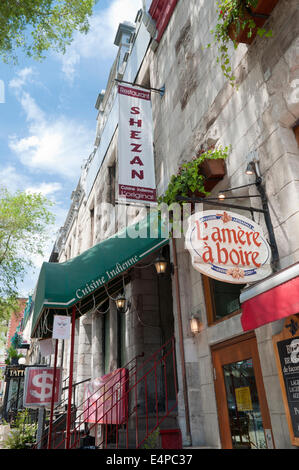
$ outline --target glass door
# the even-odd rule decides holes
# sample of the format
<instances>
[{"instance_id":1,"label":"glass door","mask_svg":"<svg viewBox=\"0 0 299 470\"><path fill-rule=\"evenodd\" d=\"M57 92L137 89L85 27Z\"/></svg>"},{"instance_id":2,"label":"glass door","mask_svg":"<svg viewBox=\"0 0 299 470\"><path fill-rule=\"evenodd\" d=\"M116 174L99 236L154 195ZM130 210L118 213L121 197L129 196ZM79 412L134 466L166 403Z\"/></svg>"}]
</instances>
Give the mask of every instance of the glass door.
<instances>
[{"instance_id":1,"label":"glass door","mask_svg":"<svg viewBox=\"0 0 299 470\"><path fill-rule=\"evenodd\" d=\"M253 367L252 358L245 360L229 364L223 366L224 379L227 397L227 403L229 416L229 420L232 442L232 447L236 449L248 448L255 449L267 448L263 424L255 377Z\"/></svg>"},{"instance_id":2,"label":"glass door","mask_svg":"<svg viewBox=\"0 0 299 470\"><path fill-rule=\"evenodd\" d=\"M233 342L216 348L212 353L215 372L215 388L219 419L220 434L223 448L244 449L261 449L273 446L270 418L266 401L259 360L256 342L255 338L245 337Z\"/></svg>"}]
</instances>

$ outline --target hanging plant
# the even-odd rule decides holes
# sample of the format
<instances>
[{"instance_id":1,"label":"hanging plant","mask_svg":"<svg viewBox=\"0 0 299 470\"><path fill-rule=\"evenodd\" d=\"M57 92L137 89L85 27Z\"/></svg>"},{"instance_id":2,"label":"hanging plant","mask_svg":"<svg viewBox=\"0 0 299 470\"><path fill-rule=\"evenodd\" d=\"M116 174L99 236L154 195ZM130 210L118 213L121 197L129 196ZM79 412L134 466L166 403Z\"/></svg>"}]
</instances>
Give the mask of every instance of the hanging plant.
<instances>
[{"instance_id":1,"label":"hanging plant","mask_svg":"<svg viewBox=\"0 0 299 470\"><path fill-rule=\"evenodd\" d=\"M177 196L182 196L189 197L193 194L204 197L210 194L206 187L207 176L204 175L203 166L204 162L211 160L223 160L227 158L229 149L227 146L223 150L220 146L218 149L211 149L201 152L200 155L193 157L191 161L182 164L179 168L178 173L172 176L166 191L165 194L158 199L158 203L166 203L168 206L177 201Z\"/></svg>"},{"instance_id":2,"label":"hanging plant","mask_svg":"<svg viewBox=\"0 0 299 470\"><path fill-rule=\"evenodd\" d=\"M12 346L11 346L6 350L7 356L5 360L5 364L9 365L12 364L16 364L18 363L18 359L19 359L24 356L23 355L18 353L16 349Z\"/></svg>"},{"instance_id":3,"label":"hanging plant","mask_svg":"<svg viewBox=\"0 0 299 470\"><path fill-rule=\"evenodd\" d=\"M254 38L256 34L262 37L271 37L273 32L262 27L267 18L254 17L253 11L258 5L260 0L219 0L217 3L217 11L218 17L215 29L211 31L214 37L214 42L218 47L217 63L221 66L224 76L228 79L231 85L234 86L236 78L233 73L228 52L229 46L229 42L232 41L235 49L238 47L239 42L245 42L250 44ZM210 48L211 42L208 46Z\"/></svg>"},{"instance_id":4,"label":"hanging plant","mask_svg":"<svg viewBox=\"0 0 299 470\"><path fill-rule=\"evenodd\" d=\"M26 409L18 412L14 425L14 429L11 429L9 433L5 436L4 445L4 449L21 449L32 448L36 441L37 425L36 423L31 423L29 410Z\"/></svg>"}]
</instances>

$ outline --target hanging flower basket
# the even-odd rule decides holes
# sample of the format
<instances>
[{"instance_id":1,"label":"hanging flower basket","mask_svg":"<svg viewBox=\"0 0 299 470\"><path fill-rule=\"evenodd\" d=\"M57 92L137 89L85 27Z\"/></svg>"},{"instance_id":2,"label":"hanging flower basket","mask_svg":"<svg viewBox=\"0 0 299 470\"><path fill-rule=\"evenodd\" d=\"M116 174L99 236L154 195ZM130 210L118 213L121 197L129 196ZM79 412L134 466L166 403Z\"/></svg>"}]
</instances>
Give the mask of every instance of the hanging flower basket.
<instances>
[{"instance_id":1,"label":"hanging flower basket","mask_svg":"<svg viewBox=\"0 0 299 470\"><path fill-rule=\"evenodd\" d=\"M234 87L236 77L234 75L230 61L229 44L231 40L236 50L239 43L251 44L256 36L265 37L272 37L272 31L268 30L263 27L269 16L279 0L218 0L217 5L217 22L215 27L211 32L218 47L218 53L217 61L220 65L224 75ZM206 46L211 48L211 42Z\"/></svg>"},{"instance_id":2,"label":"hanging flower basket","mask_svg":"<svg viewBox=\"0 0 299 470\"><path fill-rule=\"evenodd\" d=\"M248 8L248 10L243 11L241 17L235 19L230 25L228 29L228 34L231 40L240 43L251 44L255 38L257 34L265 24L270 15L270 14L278 2L280 0L259 0L256 7L252 6Z\"/></svg>"},{"instance_id":3,"label":"hanging flower basket","mask_svg":"<svg viewBox=\"0 0 299 470\"><path fill-rule=\"evenodd\" d=\"M199 172L205 177L204 183L204 187L206 191L210 192L219 181L222 180L226 173L226 168L224 159L205 159L199 168Z\"/></svg>"},{"instance_id":4,"label":"hanging flower basket","mask_svg":"<svg viewBox=\"0 0 299 470\"><path fill-rule=\"evenodd\" d=\"M259 0L257 5L256 7L252 7L251 9L253 13L268 15L270 15L273 10L277 4L278 4L279 0Z\"/></svg>"},{"instance_id":5,"label":"hanging flower basket","mask_svg":"<svg viewBox=\"0 0 299 470\"><path fill-rule=\"evenodd\" d=\"M240 18L236 18L230 25L228 28L228 35L231 40L237 43L244 43L249 45L252 43L256 36L258 28L258 23L255 18L246 11Z\"/></svg>"},{"instance_id":6,"label":"hanging flower basket","mask_svg":"<svg viewBox=\"0 0 299 470\"><path fill-rule=\"evenodd\" d=\"M177 201L177 196L192 197L192 196L203 197L207 196L211 190L225 174L225 165L224 161L228 155L228 147L225 148L211 149L198 155L188 162L181 165L177 174L172 176L165 194L159 198L159 202L166 203L168 206Z\"/></svg>"}]
</instances>

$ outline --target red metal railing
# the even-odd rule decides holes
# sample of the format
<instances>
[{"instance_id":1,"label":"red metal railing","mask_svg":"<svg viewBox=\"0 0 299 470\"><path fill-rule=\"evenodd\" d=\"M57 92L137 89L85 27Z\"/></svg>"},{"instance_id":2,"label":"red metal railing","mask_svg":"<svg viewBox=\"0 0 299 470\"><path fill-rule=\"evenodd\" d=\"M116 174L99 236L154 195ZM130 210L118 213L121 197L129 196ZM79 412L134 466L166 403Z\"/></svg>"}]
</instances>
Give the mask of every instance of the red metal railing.
<instances>
[{"instance_id":1,"label":"red metal railing","mask_svg":"<svg viewBox=\"0 0 299 470\"><path fill-rule=\"evenodd\" d=\"M64 448L65 444L65 429L61 429L61 421L63 421L63 416L61 416L60 419L58 418L52 427L52 439L51 439L53 443L52 447L53 449L60 448ZM138 366L138 359L144 356L142 354L137 356L124 366L129 373L131 376L136 370ZM48 436L49 428L43 435L39 442L33 447L38 448L45 448L46 444L48 440ZM83 401L77 408L81 409L85 407L87 402L94 396L99 393L100 389L94 392L88 399ZM75 393L73 393L73 422L78 421L78 417L75 417L76 408L75 403ZM77 386L88 381L85 380L73 385L73 387ZM76 433L78 427L77 425L72 429L72 434ZM66 385L64 388L65 389L69 388ZM83 416L81 413L79 417ZM66 419L66 413L64 418ZM58 405L57 409L60 407ZM80 421L80 426L82 423Z\"/></svg>"},{"instance_id":2,"label":"red metal railing","mask_svg":"<svg viewBox=\"0 0 299 470\"><path fill-rule=\"evenodd\" d=\"M112 383L112 379L99 389L79 406L74 425L72 427L69 448L74 449L80 446L81 439L93 434L95 435L95 447L100 448L141 448L153 432L158 429L177 407L177 385L175 351L175 341L173 337L146 360L141 366L137 367L137 361L133 360L126 367L126 375L120 374L118 379ZM53 448L65 448L66 440L65 432L60 433L61 439L58 443L54 430L53 443Z\"/></svg>"}]
</instances>

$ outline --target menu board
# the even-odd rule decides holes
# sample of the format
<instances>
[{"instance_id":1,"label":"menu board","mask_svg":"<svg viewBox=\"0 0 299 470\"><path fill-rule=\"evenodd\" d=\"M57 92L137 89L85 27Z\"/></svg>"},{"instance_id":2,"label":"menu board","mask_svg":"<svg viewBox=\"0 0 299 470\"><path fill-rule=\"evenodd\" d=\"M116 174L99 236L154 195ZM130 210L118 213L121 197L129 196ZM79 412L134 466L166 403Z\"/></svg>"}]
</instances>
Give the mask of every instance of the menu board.
<instances>
[{"instance_id":1,"label":"menu board","mask_svg":"<svg viewBox=\"0 0 299 470\"><path fill-rule=\"evenodd\" d=\"M289 429L291 443L296 446L299 446L299 314L295 314L285 319L284 326L280 333L274 335L272 339L274 347L275 356L284 405Z\"/></svg>"},{"instance_id":2,"label":"menu board","mask_svg":"<svg viewBox=\"0 0 299 470\"><path fill-rule=\"evenodd\" d=\"M282 376L284 383L286 395L286 398L289 410L289 414L293 433L295 438L299 438L299 335L276 343L280 362Z\"/></svg>"}]
</instances>

